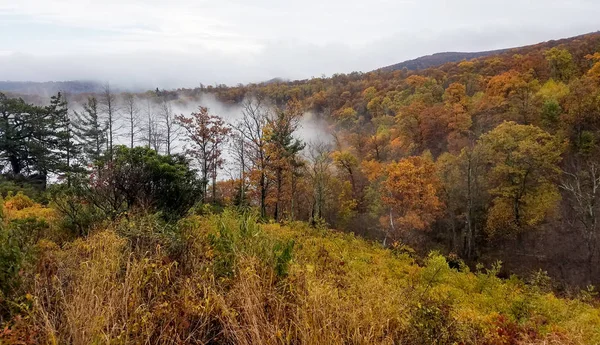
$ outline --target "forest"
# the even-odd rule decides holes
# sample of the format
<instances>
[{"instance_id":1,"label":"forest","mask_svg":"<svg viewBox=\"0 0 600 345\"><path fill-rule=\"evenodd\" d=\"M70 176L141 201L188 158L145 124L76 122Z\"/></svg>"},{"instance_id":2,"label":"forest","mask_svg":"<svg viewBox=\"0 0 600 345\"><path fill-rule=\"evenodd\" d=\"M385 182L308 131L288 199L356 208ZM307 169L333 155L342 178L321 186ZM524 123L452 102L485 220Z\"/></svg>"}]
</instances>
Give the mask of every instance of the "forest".
<instances>
[{"instance_id":1,"label":"forest","mask_svg":"<svg viewBox=\"0 0 600 345\"><path fill-rule=\"evenodd\" d=\"M496 52L492 54L417 70L384 69L293 81L278 81L234 86L219 85L135 93L117 91L108 83L96 92L59 92L53 96L0 93L0 327L0 344L489 344L596 344L600 342L600 304L595 287L600 283L600 74L600 33Z\"/></svg>"}]
</instances>

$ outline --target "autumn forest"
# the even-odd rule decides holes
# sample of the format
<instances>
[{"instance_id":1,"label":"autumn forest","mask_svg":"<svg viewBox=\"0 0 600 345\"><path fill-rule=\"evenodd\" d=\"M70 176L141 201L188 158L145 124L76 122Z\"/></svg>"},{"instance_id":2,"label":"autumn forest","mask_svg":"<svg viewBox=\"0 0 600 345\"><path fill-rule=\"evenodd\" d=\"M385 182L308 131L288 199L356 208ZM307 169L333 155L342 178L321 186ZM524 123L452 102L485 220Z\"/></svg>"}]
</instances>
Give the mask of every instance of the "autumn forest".
<instances>
[{"instance_id":1,"label":"autumn forest","mask_svg":"<svg viewBox=\"0 0 600 345\"><path fill-rule=\"evenodd\" d=\"M600 33L595 33L419 68L393 66L365 73L356 72L296 81L273 80L263 83L127 92L106 82L98 92L61 91L49 97L12 91L0 93L1 228L0 235L0 344L494 344L594 344L600 342L600 304L595 287L600 283Z\"/></svg>"}]
</instances>

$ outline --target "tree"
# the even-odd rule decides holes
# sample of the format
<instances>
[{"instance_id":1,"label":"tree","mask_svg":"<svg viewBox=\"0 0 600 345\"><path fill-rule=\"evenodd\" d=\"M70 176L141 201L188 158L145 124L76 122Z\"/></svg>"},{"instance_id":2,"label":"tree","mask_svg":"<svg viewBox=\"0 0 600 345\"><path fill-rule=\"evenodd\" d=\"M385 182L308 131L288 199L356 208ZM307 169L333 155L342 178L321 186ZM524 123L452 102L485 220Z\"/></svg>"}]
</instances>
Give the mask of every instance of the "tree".
<instances>
[{"instance_id":1,"label":"tree","mask_svg":"<svg viewBox=\"0 0 600 345\"><path fill-rule=\"evenodd\" d=\"M440 193L446 206L446 212L450 223L448 227L452 230L452 250L458 249L467 258L472 259L476 257L478 252L477 243L485 223L485 211L488 204L484 174L485 165L479 152L470 147L464 147L458 155L446 153L439 157L436 164L441 183ZM457 230L460 230L460 242L457 236Z\"/></svg>"},{"instance_id":2,"label":"tree","mask_svg":"<svg viewBox=\"0 0 600 345\"><path fill-rule=\"evenodd\" d=\"M49 173L54 173L59 175L66 174L70 183L71 160L76 152L76 147L72 139L71 126L68 109L68 103L63 93L60 92L56 95L51 97L50 103L45 109L46 115L41 119L37 120L42 122L36 124L38 128L37 134L34 136L35 140L30 141L30 151L35 158L36 170L43 176L48 176Z\"/></svg>"},{"instance_id":3,"label":"tree","mask_svg":"<svg viewBox=\"0 0 600 345\"><path fill-rule=\"evenodd\" d=\"M411 230L426 230L441 213L443 205L437 195L440 183L436 173L435 165L429 157L413 156L383 166L375 171L370 177L371 182L380 178L380 194L381 200L388 213L381 217L382 224L386 224L386 238L398 239Z\"/></svg>"},{"instance_id":4,"label":"tree","mask_svg":"<svg viewBox=\"0 0 600 345\"><path fill-rule=\"evenodd\" d=\"M539 128L531 125L520 125L513 122L505 122L481 137L476 148L490 167L486 177L491 189L489 191L493 198L493 204L488 213L487 228L490 233L498 233L502 231L511 231L516 233L529 228L542 222L555 207L560 198L555 182L560 172L558 165L565 147L558 139Z\"/></svg>"},{"instance_id":5,"label":"tree","mask_svg":"<svg viewBox=\"0 0 600 345\"><path fill-rule=\"evenodd\" d=\"M201 177L203 192L203 199L207 194L207 188L210 176L212 179L213 192L212 193L213 203L216 202L216 190L217 170L223 166L222 151L222 147L230 133L231 130L220 117L210 114L208 108L200 106L198 112L192 113L189 118L182 115L175 117L178 122L186 132L188 138L192 145L191 148L186 148L186 153L197 160L201 168Z\"/></svg>"},{"instance_id":6,"label":"tree","mask_svg":"<svg viewBox=\"0 0 600 345\"><path fill-rule=\"evenodd\" d=\"M177 140L179 138L179 134L176 121L175 116L172 110L172 107L170 102L163 98L160 108L160 115L162 122L162 134L159 135L164 138L164 142L166 146L166 154L169 156L174 148L174 144ZM157 133L156 129L154 132Z\"/></svg>"},{"instance_id":7,"label":"tree","mask_svg":"<svg viewBox=\"0 0 600 345\"><path fill-rule=\"evenodd\" d=\"M133 148L135 143L135 137L139 132L139 109L137 105L137 101L135 95L131 93L125 93L123 96L123 104L124 110L127 116L128 128L128 135L130 143L130 148Z\"/></svg>"},{"instance_id":8,"label":"tree","mask_svg":"<svg viewBox=\"0 0 600 345\"><path fill-rule=\"evenodd\" d=\"M558 81L567 82L573 77L576 70L575 65L573 61L573 57L569 51L565 49L554 47L543 53L546 59L550 66L551 74L552 78Z\"/></svg>"},{"instance_id":9,"label":"tree","mask_svg":"<svg viewBox=\"0 0 600 345\"><path fill-rule=\"evenodd\" d=\"M257 175L260 198L260 209L261 217L266 217L266 204L267 194L270 187L267 172L268 166L270 162L270 157L266 149L267 143L264 134L264 130L266 127L270 113L260 97L245 101L242 105L242 118L235 127L240 136L244 141L244 145L248 154L247 156L252 165L252 169Z\"/></svg>"},{"instance_id":10,"label":"tree","mask_svg":"<svg viewBox=\"0 0 600 345\"><path fill-rule=\"evenodd\" d=\"M106 141L108 155L108 159L112 161L113 155L114 137L116 136L116 132L118 129L116 126L116 122L118 111L117 99L115 94L111 90L110 84L106 83L102 92L100 100L100 104L102 105L102 109L106 117L107 129L107 143Z\"/></svg>"},{"instance_id":11,"label":"tree","mask_svg":"<svg viewBox=\"0 0 600 345\"><path fill-rule=\"evenodd\" d=\"M462 84L458 83L454 83L449 85L444 94L444 102L447 109L447 113L448 118L446 120L449 133L448 136L448 146L451 151L455 152L459 151L468 144L472 122L471 116L469 112L470 101L467 95L466 87Z\"/></svg>"},{"instance_id":12,"label":"tree","mask_svg":"<svg viewBox=\"0 0 600 345\"><path fill-rule=\"evenodd\" d=\"M598 251L598 227L600 212L600 165L597 160L592 157L586 157L582 165L578 160L575 160L572 169L563 172L563 177L559 187L566 192L566 197L569 206L572 211L573 218L580 226L572 224L575 229L580 228L582 236L587 247L587 276L588 284L593 284L594 260Z\"/></svg>"},{"instance_id":13,"label":"tree","mask_svg":"<svg viewBox=\"0 0 600 345\"><path fill-rule=\"evenodd\" d=\"M568 95L570 91L568 86L561 82L557 82L551 79L542 85L536 96L541 104L541 123L545 129L557 130L563 110L561 103Z\"/></svg>"},{"instance_id":14,"label":"tree","mask_svg":"<svg viewBox=\"0 0 600 345\"><path fill-rule=\"evenodd\" d=\"M598 88L590 78L586 77L573 80L569 85L570 92L565 98L566 115L561 118L564 120L562 123L569 136L572 145L575 150L581 153L589 149L591 142L595 140L594 135L600 128L600 119L598 115L600 112L600 98L597 96Z\"/></svg>"},{"instance_id":15,"label":"tree","mask_svg":"<svg viewBox=\"0 0 600 345\"><path fill-rule=\"evenodd\" d=\"M4 94L0 93L0 111L1 115L0 124L1 129L0 146L0 150L3 160L9 164L12 174L19 175L26 166L28 157L27 148L24 142L33 136L33 125L28 121L38 114L39 109L27 104L21 99L14 99L6 97Z\"/></svg>"},{"instance_id":16,"label":"tree","mask_svg":"<svg viewBox=\"0 0 600 345\"><path fill-rule=\"evenodd\" d=\"M25 174L36 178L45 188L49 173L60 173L66 170L65 157L65 142L66 132L65 125L68 120L68 111L66 103L61 93L52 97L49 106L41 107L25 103L22 99L11 99L0 93L0 151L2 159L8 164L13 175L17 176Z\"/></svg>"},{"instance_id":17,"label":"tree","mask_svg":"<svg viewBox=\"0 0 600 345\"><path fill-rule=\"evenodd\" d=\"M86 163L97 164L104 158L105 148L107 142L109 129L108 122L103 122L99 116L98 105L98 100L94 97L88 97L86 105L84 104L82 112L75 112L75 117L73 124L75 131L75 135L80 143L83 152L85 156Z\"/></svg>"},{"instance_id":18,"label":"tree","mask_svg":"<svg viewBox=\"0 0 600 345\"><path fill-rule=\"evenodd\" d=\"M81 158L82 149L81 145L78 141L77 134L77 129L72 118L69 114L68 101L66 95L64 98L64 104L60 106L65 109L59 112L59 128L62 128L59 133L60 147L63 152L65 166L63 167L65 177L67 181L67 185L70 186L72 181L73 174L83 170L80 163L82 163L77 161Z\"/></svg>"},{"instance_id":19,"label":"tree","mask_svg":"<svg viewBox=\"0 0 600 345\"><path fill-rule=\"evenodd\" d=\"M249 165L244 138L239 132L233 131L231 136L232 138L232 143L230 147L230 152L234 161L234 165L238 167L238 172L239 174L237 178L239 184L236 188L236 193L234 199L234 205L243 207L247 205L247 197L246 193L247 187L247 174Z\"/></svg>"},{"instance_id":20,"label":"tree","mask_svg":"<svg viewBox=\"0 0 600 345\"><path fill-rule=\"evenodd\" d=\"M102 210L106 214L115 218L127 210L138 209L160 212L165 219L175 219L185 215L188 211L201 197L202 191L194 170L190 168L189 161L181 155L161 155L146 147L136 147L132 149L125 146L116 146L114 160L100 167L101 171L92 174L89 181L84 181L80 187L81 195L90 203Z\"/></svg>"},{"instance_id":21,"label":"tree","mask_svg":"<svg viewBox=\"0 0 600 345\"><path fill-rule=\"evenodd\" d=\"M154 100L150 98L146 100L146 105L144 110L146 119L143 128L145 134L143 140L146 144L147 147L152 149L157 152L161 152L165 142L164 133L160 128L160 124L156 117L156 112Z\"/></svg>"},{"instance_id":22,"label":"tree","mask_svg":"<svg viewBox=\"0 0 600 345\"><path fill-rule=\"evenodd\" d=\"M276 187L276 201L274 211L274 220L280 221L282 210L282 197L284 178L284 172L292 172L292 180L294 177L293 172L300 163L297 156L300 151L304 149L305 144L293 137L300 124L300 120L303 114L301 109L301 105L297 102L289 102L285 110L278 109L273 117L268 119L265 131L265 137L267 144L266 149L269 153L271 160L269 167L274 171Z\"/></svg>"},{"instance_id":23,"label":"tree","mask_svg":"<svg viewBox=\"0 0 600 345\"><path fill-rule=\"evenodd\" d=\"M345 174L349 180L352 188L352 195L355 199L358 193L357 176L358 160L355 155L350 152L346 150L341 151L334 151L331 155L334 162L337 167Z\"/></svg>"},{"instance_id":24,"label":"tree","mask_svg":"<svg viewBox=\"0 0 600 345\"><path fill-rule=\"evenodd\" d=\"M331 176L331 164L332 166L331 151L329 145L323 142L320 142L310 145L309 154L309 162L307 169L312 188L312 202L310 216L310 221L313 225L317 224L320 220L324 219L327 190L329 186L328 183Z\"/></svg>"}]
</instances>

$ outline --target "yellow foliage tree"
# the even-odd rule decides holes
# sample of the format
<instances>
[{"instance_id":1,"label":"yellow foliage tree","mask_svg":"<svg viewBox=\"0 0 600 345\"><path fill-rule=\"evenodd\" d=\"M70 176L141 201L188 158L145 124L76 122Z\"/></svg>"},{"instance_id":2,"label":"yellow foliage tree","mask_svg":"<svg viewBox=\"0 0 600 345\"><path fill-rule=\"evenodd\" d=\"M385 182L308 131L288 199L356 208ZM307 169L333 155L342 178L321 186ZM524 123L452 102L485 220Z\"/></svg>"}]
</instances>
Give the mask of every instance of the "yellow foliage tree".
<instances>
[{"instance_id":1,"label":"yellow foliage tree","mask_svg":"<svg viewBox=\"0 0 600 345\"><path fill-rule=\"evenodd\" d=\"M488 214L487 228L490 233L495 233L507 230L517 232L525 228L540 224L555 207L560 198L555 181L560 173L558 165L565 146L560 140L539 128L531 125L520 125L514 122L505 122L480 138L476 148L490 166L487 176L487 181L490 186L489 192L493 198L491 207Z\"/></svg>"}]
</instances>

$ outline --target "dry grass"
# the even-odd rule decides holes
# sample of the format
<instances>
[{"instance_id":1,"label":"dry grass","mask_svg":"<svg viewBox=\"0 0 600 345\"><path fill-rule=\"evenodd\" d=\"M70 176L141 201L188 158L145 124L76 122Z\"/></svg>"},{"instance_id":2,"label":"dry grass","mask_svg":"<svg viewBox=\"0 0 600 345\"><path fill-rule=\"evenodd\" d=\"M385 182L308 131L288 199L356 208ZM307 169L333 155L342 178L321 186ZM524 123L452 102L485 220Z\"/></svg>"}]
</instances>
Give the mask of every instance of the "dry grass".
<instances>
[{"instance_id":1,"label":"dry grass","mask_svg":"<svg viewBox=\"0 0 600 345\"><path fill-rule=\"evenodd\" d=\"M442 256L431 255L423 267L416 265L408 255L381 248L352 236L310 229L302 224L257 226L252 220L244 221L232 212L220 216L186 218L176 228L177 236L143 237L164 231L155 229L156 224L146 219L132 219L60 248L47 240L38 244L40 254L32 287L34 305L26 330L39 334L37 342L52 344L398 344L594 344L600 343L600 310L578 300L563 300L536 290L515 279L503 281L495 277L495 272L460 272L450 269ZM282 247L294 240L293 259L287 258Z\"/></svg>"}]
</instances>

